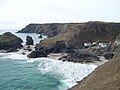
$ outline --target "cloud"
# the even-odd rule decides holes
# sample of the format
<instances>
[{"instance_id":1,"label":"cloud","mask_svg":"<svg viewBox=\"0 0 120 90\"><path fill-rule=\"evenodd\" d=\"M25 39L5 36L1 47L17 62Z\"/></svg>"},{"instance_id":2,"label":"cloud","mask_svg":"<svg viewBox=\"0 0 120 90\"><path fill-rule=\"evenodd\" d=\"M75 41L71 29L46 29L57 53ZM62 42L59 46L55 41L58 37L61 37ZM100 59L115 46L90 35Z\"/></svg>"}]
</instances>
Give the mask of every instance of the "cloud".
<instances>
[{"instance_id":1,"label":"cloud","mask_svg":"<svg viewBox=\"0 0 120 90\"><path fill-rule=\"evenodd\" d=\"M119 21L120 15L120 0L1 0L0 3L0 22L7 22L22 23L26 23L24 24L31 23L37 23L54 22L74 22L79 21L79 22L95 20L110 21Z\"/></svg>"}]
</instances>

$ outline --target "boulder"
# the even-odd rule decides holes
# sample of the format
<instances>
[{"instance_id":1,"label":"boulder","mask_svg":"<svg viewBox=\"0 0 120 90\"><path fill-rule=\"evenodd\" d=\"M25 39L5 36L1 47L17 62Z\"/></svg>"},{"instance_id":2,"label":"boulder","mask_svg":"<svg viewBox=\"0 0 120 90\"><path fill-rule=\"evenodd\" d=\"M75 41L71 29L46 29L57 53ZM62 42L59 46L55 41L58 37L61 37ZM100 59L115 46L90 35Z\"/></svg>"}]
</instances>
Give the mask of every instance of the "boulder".
<instances>
[{"instance_id":1,"label":"boulder","mask_svg":"<svg viewBox=\"0 0 120 90\"><path fill-rule=\"evenodd\" d=\"M105 58L106 59L112 59L114 55L113 53L109 52L108 52L103 55Z\"/></svg>"},{"instance_id":2,"label":"boulder","mask_svg":"<svg viewBox=\"0 0 120 90\"><path fill-rule=\"evenodd\" d=\"M15 35L9 32L7 32L2 35L0 35L0 50L8 50L9 52L14 51L18 50L16 49L19 48L23 47L21 43L23 42L22 39L21 39Z\"/></svg>"},{"instance_id":3,"label":"boulder","mask_svg":"<svg viewBox=\"0 0 120 90\"><path fill-rule=\"evenodd\" d=\"M47 53L46 52L41 50L42 51L34 51L27 55L27 57L32 58L45 57L47 57Z\"/></svg>"},{"instance_id":4,"label":"boulder","mask_svg":"<svg viewBox=\"0 0 120 90\"><path fill-rule=\"evenodd\" d=\"M33 43L34 45L33 40L31 36L27 36L26 39L26 45L33 45Z\"/></svg>"},{"instance_id":5,"label":"boulder","mask_svg":"<svg viewBox=\"0 0 120 90\"><path fill-rule=\"evenodd\" d=\"M42 35L41 35L37 38L42 38Z\"/></svg>"}]
</instances>

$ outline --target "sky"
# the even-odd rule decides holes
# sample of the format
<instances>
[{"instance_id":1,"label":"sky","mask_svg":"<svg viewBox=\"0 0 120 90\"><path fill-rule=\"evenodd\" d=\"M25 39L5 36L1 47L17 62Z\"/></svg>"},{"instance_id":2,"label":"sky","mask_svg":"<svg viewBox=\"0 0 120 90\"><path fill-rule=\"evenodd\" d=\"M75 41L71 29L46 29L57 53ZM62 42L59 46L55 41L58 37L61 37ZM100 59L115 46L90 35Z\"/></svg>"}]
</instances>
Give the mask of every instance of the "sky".
<instances>
[{"instance_id":1,"label":"sky","mask_svg":"<svg viewBox=\"0 0 120 90\"><path fill-rule=\"evenodd\" d=\"M0 29L5 28L7 28L20 29L26 26L27 24L32 23L53 23L78 22L97 21L117 22L120 22L120 0L0 0Z\"/></svg>"}]
</instances>

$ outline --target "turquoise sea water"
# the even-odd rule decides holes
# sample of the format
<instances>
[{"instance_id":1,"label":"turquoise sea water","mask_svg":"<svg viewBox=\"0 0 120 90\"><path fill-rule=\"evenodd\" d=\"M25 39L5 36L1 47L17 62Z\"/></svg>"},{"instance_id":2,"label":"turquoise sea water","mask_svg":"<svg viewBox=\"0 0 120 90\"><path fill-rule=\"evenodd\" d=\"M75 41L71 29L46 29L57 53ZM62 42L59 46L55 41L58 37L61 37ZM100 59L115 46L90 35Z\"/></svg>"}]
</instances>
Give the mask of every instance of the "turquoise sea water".
<instances>
[{"instance_id":1,"label":"turquoise sea water","mask_svg":"<svg viewBox=\"0 0 120 90\"><path fill-rule=\"evenodd\" d=\"M28 63L27 61L20 60L14 61L11 59L7 59L3 58L5 59L0 58L0 90L59 90L58 86L60 85L60 82L56 79L47 75L45 75L41 74L41 73L37 68L37 62L32 63Z\"/></svg>"},{"instance_id":2,"label":"turquoise sea water","mask_svg":"<svg viewBox=\"0 0 120 90\"><path fill-rule=\"evenodd\" d=\"M1 55L0 59L0 90L59 90L58 86L60 85L60 82L56 79L45 74L43 75L37 68L38 62L33 63L29 63L25 60L15 60L8 58L1 58L1 57L5 57ZM33 37L34 41L34 43L38 43L41 39L38 38L39 35L34 33L28 33L30 34L24 33L14 33L17 31L15 30L0 30L0 34L3 34L4 32L8 32L8 31L13 33L15 34L19 37L23 39L23 44L25 44L25 40L27 35L29 35ZM43 39L45 38L47 37L45 36L43 36Z\"/></svg>"},{"instance_id":3,"label":"turquoise sea water","mask_svg":"<svg viewBox=\"0 0 120 90\"><path fill-rule=\"evenodd\" d=\"M15 53L0 53L0 90L65 90L72 86L76 84L76 81L80 81L81 80L95 69L97 67L94 65L90 65L80 64L69 62L64 62L47 58L28 59L26 55L19 54L14 52ZM16 30L10 30L10 33L11 32L22 38L24 42L23 44L25 44L25 37L28 35L32 36L34 40L35 43L38 43L41 39L38 38L39 35L37 34L31 33L27 34L21 33L16 33L15 34ZM9 31L9 30L0 30L0 34L2 34L4 32ZM46 38L46 36L45 35L42 39Z\"/></svg>"}]
</instances>

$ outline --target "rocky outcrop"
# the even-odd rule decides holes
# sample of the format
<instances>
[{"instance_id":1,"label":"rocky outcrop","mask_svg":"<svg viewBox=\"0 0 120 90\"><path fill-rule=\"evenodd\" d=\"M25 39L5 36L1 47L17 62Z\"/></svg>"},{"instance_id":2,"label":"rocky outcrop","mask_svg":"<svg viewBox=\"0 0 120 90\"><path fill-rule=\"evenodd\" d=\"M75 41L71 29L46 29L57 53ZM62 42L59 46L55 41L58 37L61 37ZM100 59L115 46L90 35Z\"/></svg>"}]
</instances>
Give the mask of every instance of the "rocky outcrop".
<instances>
[{"instance_id":1,"label":"rocky outcrop","mask_svg":"<svg viewBox=\"0 0 120 90\"><path fill-rule=\"evenodd\" d=\"M85 42L93 42L98 41L109 42L113 42L116 38L117 35L120 34L120 23L113 23L97 22L86 22L88 23L83 23L69 24L66 26L66 30L65 28L63 33L63 30L61 30L58 32L60 33L55 36L47 39L46 39L40 42L47 45L48 45L52 43L55 43L57 41L65 41L67 45L73 48L84 48L84 46L83 46Z\"/></svg>"},{"instance_id":2,"label":"rocky outcrop","mask_svg":"<svg viewBox=\"0 0 120 90\"><path fill-rule=\"evenodd\" d=\"M66 56L64 56L61 58L59 58L59 60L71 62L82 63L87 63L96 61L100 61L100 58L95 55L88 53L80 52L78 53L71 53Z\"/></svg>"},{"instance_id":3,"label":"rocky outcrop","mask_svg":"<svg viewBox=\"0 0 120 90\"><path fill-rule=\"evenodd\" d=\"M106 59L112 59L115 54L111 52L107 52L103 55L105 58Z\"/></svg>"},{"instance_id":4,"label":"rocky outcrop","mask_svg":"<svg viewBox=\"0 0 120 90\"><path fill-rule=\"evenodd\" d=\"M62 33L65 33L69 31L69 32L74 30L75 32L76 30L76 29L80 31L82 30L84 32L80 34L82 34L82 35L86 34L87 37L86 38L88 37L91 39L88 40L91 40L92 37L90 37L88 36L92 34L93 34L94 36L95 34L98 39L101 35L101 37L107 34L107 33L113 36L113 38L115 38L114 36L120 32L120 23L112 23L102 22L94 21L94 22L78 23L56 23L40 24L30 24L28 25L20 31L17 32L24 33L38 33L47 35L48 37L52 37ZM109 40L112 39L111 37ZM98 34L98 38L97 36Z\"/></svg>"},{"instance_id":5,"label":"rocky outcrop","mask_svg":"<svg viewBox=\"0 0 120 90\"><path fill-rule=\"evenodd\" d=\"M10 52L10 51L14 51L18 48L21 48L22 47L21 43L23 42L22 39L21 39L13 34L9 32L7 32L2 35L0 35L0 50L6 50Z\"/></svg>"},{"instance_id":6,"label":"rocky outcrop","mask_svg":"<svg viewBox=\"0 0 120 90\"><path fill-rule=\"evenodd\" d=\"M87 77L85 78L81 81L80 82L79 84L75 86L68 90L120 90L120 55L119 53L116 57L100 66L91 74Z\"/></svg>"},{"instance_id":7,"label":"rocky outcrop","mask_svg":"<svg viewBox=\"0 0 120 90\"><path fill-rule=\"evenodd\" d=\"M59 53L66 49L67 49L66 43L63 41L55 41L57 42L48 46L40 43L36 45L35 49L36 47L36 51L38 51L42 50L46 52L47 53Z\"/></svg>"},{"instance_id":8,"label":"rocky outcrop","mask_svg":"<svg viewBox=\"0 0 120 90\"><path fill-rule=\"evenodd\" d=\"M120 33L116 38L116 40L112 43L110 47L110 51L116 54L120 52Z\"/></svg>"},{"instance_id":9,"label":"rocky outcrop","mask_svg":"<svg viewBox=\"0 0 120 90\"><path fill-rule=\"evenodd\" d=\"M34 44L33 41L32 37L30 36L26 36L26 45L33 45Z\"/></svg>"},{"instance_id":10,"label":"rocky outcrop","mask_svg":"<svg viewBox=\"0 0 120 90\"><path fill-rule=\"evenodd\" d=\"M42 38L42 35L41 35L37 38Z\"/></svg>"},{"instance_id":11,"label":"rocky outcrop","mask_svg":"<svg viewBox=\"0 0 120 90\"><path fill-rule=\"evenodd\" d=\"M42 51L34 51L27 55L27 57L32 58L45 57L47 57L47 53L46 52L41 50Z\"/></svg>"},{"instance_id":12,"label":"rocky outcrop","mask_svg":"<svg viewBox=\"0 0 120 90\"><path fill-rule=\"evenodd\" d=\"M35 49L36 50L27 56L30 57L36 57L34 58L38 57L42 57L42 56L45 57L47 55L45 54L54 53L58 53L65 52L63 51L67 49L66 45L64 41L57 41L56 43L50 46L48 46L41 44L36 44ZM40 52L44 52L44 54L40 55ZM36 55L35 56L35 54L36 54ZM45 55L45 56L44 56L44 55Z\"/></svg>"},{"instance_id":13,"label":"rocky outcrop","mask_svg":"<svg viewBox=\"0 0 120 90\"><path fill-rule=\"evenodd\" d=\"M57 35L61 33L59 32L65 31L67 27L67 24L63 23L50 23L46 24L30 24L24 28L20 31L17 32L20 33L18 32L23 33L33 33L44 34L48 36L48 37L52 37Z\"/></svg>"}]
</instances>

